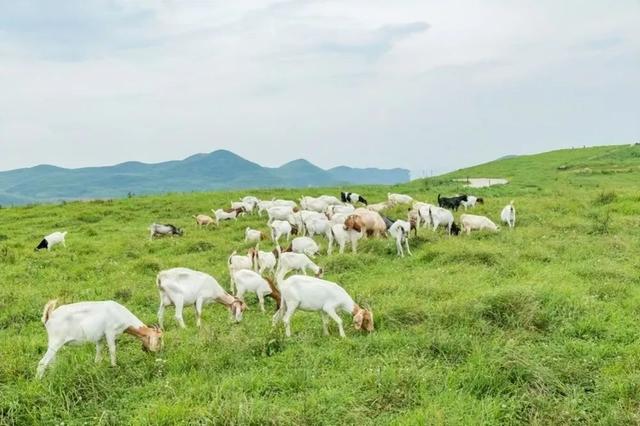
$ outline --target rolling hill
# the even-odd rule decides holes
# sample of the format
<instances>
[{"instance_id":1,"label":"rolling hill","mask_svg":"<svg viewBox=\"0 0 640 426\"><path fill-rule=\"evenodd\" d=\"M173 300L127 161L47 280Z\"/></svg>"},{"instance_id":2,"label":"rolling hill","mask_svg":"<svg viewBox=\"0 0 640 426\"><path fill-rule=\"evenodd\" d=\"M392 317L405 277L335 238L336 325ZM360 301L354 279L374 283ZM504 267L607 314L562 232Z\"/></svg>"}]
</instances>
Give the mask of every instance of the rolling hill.
<instances>
[{"instance_id":1,"label":"rolling hill","mask_svg":"<svg viewBox=\"0 0 640 426\"><path fill-rule=\"evenodd\" d=\"M282 325L271 326L275 304L267 299L265 313L260 311L254 294L245 295L249 308L240 324L231 324L226 307L212 302L204 307L201 328L196 327L193 306L184 307L185 330L173 319L173 307L165 313L165 348L157 354L145 354L136 338L123 334L117 341L117 367L109 367L108 358L94 364L95 346L90 344L62 348L42 381L34 380L35 368L47 349L47 335L40 320L44 303L55 298L62 304L91 300L114 300L126 306L146 324L156 323L158 304L156 276L160 270L181 266L208 272L225 288L229 288L228 256L235 250L244 254L252 245L242 242L246 226L267 232L266 216L248 215L208 229L195 227L191 215L225 205L249 193L264 199L335 193L339 188L258 189L221 192L179 193L50 205L31 205L0 209L0 425L80 424L393 425L588 425L628 425L640 423L640 196L640 146L611 146L550 152L495 161L441 176L390 186L353 186L373 203L384 200L388 191L407 193L419 201L433 201L438 195L466 191L457 178L505 177L509 184L472 190L486 201L471 211L498 221L501 208L513 198L517 209L516 229L451 236L422 227L409 241L413 255L398 259L392 239L361 239L356 253L326 255L327 240L316 236L322 252L312 260L324 269L324 278L341 284L358 304L373 309L376 331L368 335L355 331L348 313L341 314L347 337L340 339L333 321L324 337L320 315L298 310L292 320L293 337L285 338ZM183 237L149 240L147 226L154 221L168 222L187 229ZM67 246L36 253L32 250L45 233L68 229ZM407 205L385 210L389 217L406 217ZM270 241L260 242L262 251L274 248Z\"/></svg>"},{"instance_id":2,"label":"rolling hill","mask_svg":"<svg viewBox=\"0 0 640 426\"><path fill-rule=\"evenodd\" d=\"M69 169L46 165L4 172L0 172L0 205L6 205L79 199L98 199L122 197L130 193L141 194L200 191L247 188L331 186L346 184L391 184L409 181L409 171L404 169L381 170L372 168L356 169L344 166L326 170L320 168L303 159L293 161L276 168L263 167L226 150L219 150L208 154L197 154L180 161L171 161L154 164L128 162L112 166Z\"/></svg>"}]
</instances>

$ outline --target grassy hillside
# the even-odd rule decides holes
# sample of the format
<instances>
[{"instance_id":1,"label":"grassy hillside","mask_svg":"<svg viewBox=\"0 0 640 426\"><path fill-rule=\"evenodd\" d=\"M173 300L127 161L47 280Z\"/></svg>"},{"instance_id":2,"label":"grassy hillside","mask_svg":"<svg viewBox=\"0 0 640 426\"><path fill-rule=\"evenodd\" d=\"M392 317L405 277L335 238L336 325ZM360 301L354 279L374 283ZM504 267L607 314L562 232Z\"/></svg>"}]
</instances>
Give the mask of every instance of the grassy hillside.
<instances>
[{"instance_id":1,"label":"grassy hillside","mask_svg":"<svg viewBox=\"0 0 640 426\"><path fill-rule=\"evenodd\" d=\"M507 159L396 187L357 187L372 202L381 201L389 190L406 192L421 200L434 200L437 195L465 191L452 177L506 177L509 185L471 191L488 200L475 211L497 220L502 207L513 198L519 211L517 229L455 237L424 230L410 242L414 256L398 260L391 240L364 240L359 253L317 257L328 279L340 282L358 302L369 304L375 312L376 332L366 336L349 328L344 340L331 325L332 336L324 338L318 314L299 312L293 317L293 338L285 339L281 328L271 329L272 302L266 315L261 313L253 296L242 324L230 325L227 312L219 305L205 306L202 329L196 330L193 309L185 308L186 331L176 328L171 307L167 313L165 351L155 356L144 353L129 335L119 338L117 368L93 364L94 346L65 347L42 382L33 379L37 363L46 350L46 334L39 320L44 303L53 297L65 302L112 299L126 305L145 322L155 322L158 300L153 280L160 269L181 266L207 271L228 287L227 257L233 249L244 250L243 231L246 226L265 229L264 220L254 216L210 230L196 230L189 218L249 193L175 194L109 201L0 209L0 424L323 424L636 424L640 422L640 195L640 147L619 146L561 151ZM185 237L149 241L146 227L155 220L187 227ZM44 233L68 229L67 247L37 254L32 251ZM296 199L303 194L336 193L336 189L250 191L261 198L281 197ZM405 208L395 208L389 215L405 216Z\"/></svg>"}]
</instances>

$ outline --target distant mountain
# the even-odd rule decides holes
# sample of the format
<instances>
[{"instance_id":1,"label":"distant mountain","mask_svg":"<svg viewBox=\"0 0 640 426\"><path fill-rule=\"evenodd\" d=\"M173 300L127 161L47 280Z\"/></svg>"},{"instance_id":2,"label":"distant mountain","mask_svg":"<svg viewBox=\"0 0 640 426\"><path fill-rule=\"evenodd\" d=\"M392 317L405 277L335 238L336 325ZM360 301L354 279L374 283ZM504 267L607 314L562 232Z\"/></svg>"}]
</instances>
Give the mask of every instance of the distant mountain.
<instances>
[{"instance_id":1,"label":"distant mountain","mask_svg":"<svg viewBox=\"0 0 640 426\"><path fill-rule=\"evenodd\" d=\"M342 166L326 170L322 169L303 159L294 160L277 168L268 168L247 160L227 150L218 150L211 153L193 155L183 160L149 164L132 161L110 166L69 169L48 165L41 165L29 168L0 172L0 205L19 204L79 199L109 198L126 196L130 192L137 194L250 188L328 186L351 184L393 184L409 181L409 171L405 169L377 169L373 168L359 169Z\"/></svg>"}]
</instances>

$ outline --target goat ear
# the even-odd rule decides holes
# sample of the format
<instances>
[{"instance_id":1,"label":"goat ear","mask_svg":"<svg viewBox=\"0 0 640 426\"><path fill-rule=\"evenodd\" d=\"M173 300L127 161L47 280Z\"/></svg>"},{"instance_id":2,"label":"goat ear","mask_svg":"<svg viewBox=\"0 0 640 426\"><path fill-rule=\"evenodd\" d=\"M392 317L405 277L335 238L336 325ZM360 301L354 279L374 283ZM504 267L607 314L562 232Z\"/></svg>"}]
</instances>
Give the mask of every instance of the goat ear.
<instances>
[{"instance_id":1,"label":"goat ear","mask_svg":"<svg viewBox=\"0 0 640 426\"><path fill-rule=\"evenodd\" d=\"M356 330L358 330L362 329L362 326L364 318L364 311L365 310L361 309L354 315L353 319L354 321L354 326Z\"/></svg>"}]
</instances>

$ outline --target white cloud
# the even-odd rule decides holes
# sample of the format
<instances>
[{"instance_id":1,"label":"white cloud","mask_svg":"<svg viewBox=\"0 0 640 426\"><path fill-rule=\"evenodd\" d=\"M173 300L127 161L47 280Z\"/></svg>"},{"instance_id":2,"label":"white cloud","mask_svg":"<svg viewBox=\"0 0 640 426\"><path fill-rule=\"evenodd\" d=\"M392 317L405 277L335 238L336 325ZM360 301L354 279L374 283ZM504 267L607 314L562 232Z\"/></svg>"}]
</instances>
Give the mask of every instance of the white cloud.
<instances>
[{"instance_id":1,"label":"white cloud","mask_svg":"<svg viewBox=\"0 0 640 426\"><path fill-rule=\"evenodd\" d=\"M73 167L131 160L161 161L224 147L268 166L304 156L326 168L340 164L446 170L505 155L576 145L637 141L640 131L637 102L640 91L640 7L636 1L621 1L614 4L546 1L510 2L488 0L480 2L380 1L194 2L80 2L61 9L56 3L6 3L0 6L0 143L0 170L48 162Z\"/></svg>"}]
</instances>

